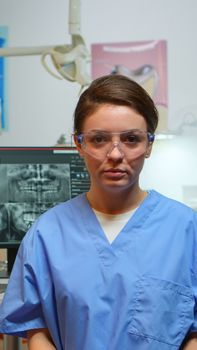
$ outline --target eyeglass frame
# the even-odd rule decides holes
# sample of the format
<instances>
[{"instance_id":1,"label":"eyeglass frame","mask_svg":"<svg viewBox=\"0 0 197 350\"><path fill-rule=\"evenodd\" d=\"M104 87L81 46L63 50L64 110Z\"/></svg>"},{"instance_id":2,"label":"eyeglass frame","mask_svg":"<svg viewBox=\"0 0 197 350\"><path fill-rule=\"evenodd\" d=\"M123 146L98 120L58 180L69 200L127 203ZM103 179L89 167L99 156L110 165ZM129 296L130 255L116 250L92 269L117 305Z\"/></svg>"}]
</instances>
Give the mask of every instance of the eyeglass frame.
<instances>
[{"instance_id":1,"label":"eyeglass frame","mask_svg":"<svg viewBox=\"0 0 197 350\"><path fill-rule=\"evenodd\" d=\"M78 134L76 133L73 134L74 138L75 136L77 141L81 146L83 143L83 136L90 135L94 132L96 133L96 132L100 133L99 132L106 134L113 135L120 135L125 133L125 134L129 132L135 132L137 131L143 133L147 135L148 141L149 143L153 143L155 139L155 134L150 133L150 132L138 129L129 129L131 130L127 130L120 132L110 132L102 130L98 130L92 131L94 130L87 132Z\"/></svg>"},{"instance_id":2,"label":"eyeglass frame","mask_svg":"<svg viewBox=\"0 0 197 350\"><path fill-rule=\"evenodd\" d=\"M127 130L120 132L110 132L103 130L92 130L88 132L79 134L76 133L73 135L76 141L80 145L81 145L84 151L92 156L92 153L89 153L87 149L86 150L86 145L85 141L83 137L86 135L90 135L95 133L95 136L100 133L111 135L109 136L118 135L121 139L121 134L126 134L130 132L139 132L147 135L147 140L149 145L150 145L154 142L155 136L155 135L143 130L137 129L129 129L131 130ZM112 150L116 147L118 147L119 151L120 151L122 156L125 154L120 144L123 143L124 145L124 142L120 141L122 140L116 141L113 142L111 139L111 144L113 145L110 152L110 147L108 153L106 153L106 155L108 158ZM125 143L129 143L130 142L125 142Z\"/></svg>"}]
</instances>

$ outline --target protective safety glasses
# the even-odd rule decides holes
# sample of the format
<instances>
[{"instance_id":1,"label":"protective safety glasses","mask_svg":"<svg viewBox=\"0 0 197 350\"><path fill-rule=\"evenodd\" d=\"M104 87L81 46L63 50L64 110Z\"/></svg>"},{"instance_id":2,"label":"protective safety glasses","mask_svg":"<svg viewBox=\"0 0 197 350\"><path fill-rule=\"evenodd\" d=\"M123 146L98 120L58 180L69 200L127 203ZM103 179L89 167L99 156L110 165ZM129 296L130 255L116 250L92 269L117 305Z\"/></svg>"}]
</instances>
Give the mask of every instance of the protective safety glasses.
<instances>
[{"instance_id":1,"label":"protective safety glasses","mask_svg":"<svg viewBox=\"0 0 197 350\"><path fill-rule=\"evenodd\" d=\"M84 151L93 157L101 160L106 157L110 157L115 148L118 149L121 157L136 158L143 154L147 152L147 148L154 140L154 135L148 132L143 131L138 129L131 129L133 130L124 131L120 133L103 131L99 130L89 132L80 134L75 136L78 142L82 147Z\"/></svg>"}]
</instances>

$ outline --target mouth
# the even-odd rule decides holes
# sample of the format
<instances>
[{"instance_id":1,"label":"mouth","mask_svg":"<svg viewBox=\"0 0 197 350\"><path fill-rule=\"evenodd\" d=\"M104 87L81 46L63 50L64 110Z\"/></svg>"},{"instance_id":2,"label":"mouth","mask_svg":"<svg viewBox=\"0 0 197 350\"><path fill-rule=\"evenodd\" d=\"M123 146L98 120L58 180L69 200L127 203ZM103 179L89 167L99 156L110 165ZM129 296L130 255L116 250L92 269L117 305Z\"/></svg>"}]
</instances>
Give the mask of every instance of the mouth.
<instances>
[{"instance_id":1,"label":"mouth","mask_svg":"<svg viewBox=\"0 0 197 350\"><path fill-rule=\"evenodd\" d=\"M127 173L125 170L116 168L112 168L105 170L104 173L106 176L114 179L120 179L124 177Z\"/></svg>"}]
</instances>

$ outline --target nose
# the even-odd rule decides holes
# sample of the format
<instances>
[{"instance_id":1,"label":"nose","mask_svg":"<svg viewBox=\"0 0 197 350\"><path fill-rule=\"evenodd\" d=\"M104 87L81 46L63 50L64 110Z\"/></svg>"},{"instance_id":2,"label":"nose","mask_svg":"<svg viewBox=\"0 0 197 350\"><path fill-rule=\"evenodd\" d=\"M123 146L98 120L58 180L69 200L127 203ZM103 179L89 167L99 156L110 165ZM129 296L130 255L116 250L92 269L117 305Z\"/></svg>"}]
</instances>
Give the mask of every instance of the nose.
<instances>
[{"instance_id":1,"label":"nose","mask_svg":"<svg viewBox=\"0 0 197 350\"><path fill-rule=\"evenodd\" d=\"M107 153L107 157L113 159L118 160L123 158L124 156L124 154L120 146L120 142L114 142L112 146Z\"/></svg>"}]
</instances>

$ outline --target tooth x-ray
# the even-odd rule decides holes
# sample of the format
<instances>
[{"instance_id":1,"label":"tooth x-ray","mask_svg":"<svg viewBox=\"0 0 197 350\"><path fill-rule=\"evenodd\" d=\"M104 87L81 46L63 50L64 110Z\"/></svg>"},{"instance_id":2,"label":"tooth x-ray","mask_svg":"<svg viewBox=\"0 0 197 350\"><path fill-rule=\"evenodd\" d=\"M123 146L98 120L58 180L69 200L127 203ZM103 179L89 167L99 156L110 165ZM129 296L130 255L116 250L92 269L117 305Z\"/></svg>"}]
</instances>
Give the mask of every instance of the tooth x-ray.
<instances>
[{"instance_id":1,"label":"tooth x-ray","mask_svg":"<svg viewBox=\"0 0 197 350\"><path fill-rule=\"evenodd\" d=\"M5 240L5 242L8 238L9 233L8 218L8 211L6 205L2 204L0 204L0 241Z\"/></svg>"},{"instance_id":2,"label":"tooth x-ray","mask_svg":"<svg viewBox=\"0 0 197 350\"><path fill-rule=\"evenodd\" d=\"M89 190L90 180L84 161L79 155L75 147L0 147L0 248L5 248L7 251L7 262L3 276L9 276L20 244L24 236L30 227L39 216L48 209L58 203L63 202Z\"/></svg>"},{"instance_id":3,"label":"tooth x-ray","mask_svg":"<svg viewBox=\"0 0 197 350\"><path fill-rule=\"evenodd\" d=\"M0 164L0 176L1 182L0 189L1 193L0 206L0 241L7 241L9 237L9 241L20 241L24 234L39 215L55 204L70 199L70 173L68 164Z\"/></svg>"},{"instance_id":4,"label":"tooth x-ray","mask_svg":"<svg viewBox=\"0 0 197 350\"><path fill-rule=\"evenodd\" d=\"M62 201L69 198L69 168L67 164L22 164L17 164L15 165L8 165L7 168L8 192L8 196L9 202L20 202L22 203L26 202L41 203L54 203L57 201Z\"/></svg>"},{"instance_id":5,"label":"tooth x-ray","mask_svg":"<svg viewBox=\"0 0 197 350\"><path fill-rule=\"evenodd\" d=\"M45 211L56 204L67 200L74 197L83 192L88 191L90 184L89 176L83 160L74 147L62 148L58 147L26 148L7 148L0 147L0 247L12 248L18 247L25 234L35 220Z\"/></svg>"}]
</instances>

